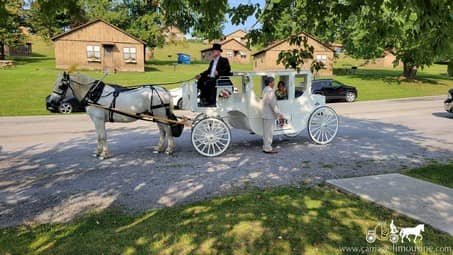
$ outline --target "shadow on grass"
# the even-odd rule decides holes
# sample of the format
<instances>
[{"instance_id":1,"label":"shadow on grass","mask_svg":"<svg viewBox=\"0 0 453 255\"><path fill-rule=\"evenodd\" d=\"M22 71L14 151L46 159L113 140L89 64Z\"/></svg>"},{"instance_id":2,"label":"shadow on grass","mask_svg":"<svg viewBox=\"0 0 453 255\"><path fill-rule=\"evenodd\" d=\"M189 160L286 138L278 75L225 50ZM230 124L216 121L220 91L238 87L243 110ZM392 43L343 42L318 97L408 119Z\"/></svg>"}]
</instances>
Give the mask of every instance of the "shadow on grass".
<instances>
[{"instance_id":1,"label":"shadow on grass","mask_svg":"<svg viewBox=\"0 0 453 255\"><path fill-rule=\"evenodd\" d=\"M42 57L40 58L44 57L47 57L47 55L45 55L33 52L31 56L34 57Z\"/></svg>"},{"instance_id":2,"label":"shadow on grass","mask_svg":"<svg viewBox=\"0 0 453 255\"><path fill-rule=\"evenodd\" d=\"M54 58L48 57L15 57L9 59L14 60L16 65L24 65L32 63L37 63L50 60L54 60Z\"/></svg>"},{"instance_id":3,"label":"shadow on grass","mask_svg":"<svg viewBox=\"0 0 453 255\"><path fill-rule=\"evenodd\" d=\"M45 225L37 227L5 230L0 240L6 252L18 253L69 254L318 254L322 255L341 254L359 254L364 249L387 250L386 254L412 254L408 253L393 252L390 242L385 240L378 240L373 244L368 244L365 240L367 230L374 228L378 221L384 221L388 223L393 219L397 226L415 226L416 222L369 203L344 195L324 186L310 188L283 188L251 192L243 195L226 197L189 205L151 211L134 217L125 215L117 210L111 209L98 214L92 214L65 225ZM423 234L425 238L416 245L412 242L396 245L413 251L416 246L444 247L453 242L453 237L438 232L427 226ZM367 254L379 254L373 252Z\"/></svg>"},{"instance_id":4,"label":"shadow on grass","mask_svg":"<svg viewBox=\"0 0 453 255\"><path fill-rule=\"evenodd\" d=\"M145 72L160 72L161 70L155 67L151 66L148 64L146 65L145 66Z\"/></svg>"}]
</instances>

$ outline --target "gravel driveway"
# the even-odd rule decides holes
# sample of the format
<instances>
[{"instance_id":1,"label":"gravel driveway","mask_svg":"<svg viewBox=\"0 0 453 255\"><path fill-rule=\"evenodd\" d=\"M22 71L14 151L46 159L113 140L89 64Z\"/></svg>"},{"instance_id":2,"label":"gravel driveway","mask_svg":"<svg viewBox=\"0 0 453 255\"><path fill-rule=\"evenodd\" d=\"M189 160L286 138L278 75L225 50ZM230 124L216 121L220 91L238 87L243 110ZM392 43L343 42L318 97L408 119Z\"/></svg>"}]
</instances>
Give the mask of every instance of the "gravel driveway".
<instances>
[{"instance_id":1,"label":"gravel driveway","mask_svg":"<svg viewBox=\"0 0 453 255\"><path fill-rule=\"evenodd\" d=\"M109 123L109 145L113 157L103 162L91 157L95 144L95 132L86 115L59 116L5 117L0 119L0 226L9 226L23 223L64 222L90 210L100 210L113 206L118 206L129 212L133 212L195 201L255 187L265 187L283 185L297 185L301 183L318 183L327 179L395 172L405 168L423 165L433 161L449 161L453 154L453 119L442 111L442 96L408 99L362 102L349 104L341 103L332 105L341 116L339 134L332 144L325 146L311 144L305 133L296 138L290 139L275 137L275 144L281 152L275 155L262 154L260 137L233 129L233 142L226 154L216 158L208 158L198 155L191 146L189 130L185 130L183 136L177 139L177 151L175 155L153 154L151 149L158 141L157 127L152 123L138 122L131 124Z\"/></svg>"}]
</instances>

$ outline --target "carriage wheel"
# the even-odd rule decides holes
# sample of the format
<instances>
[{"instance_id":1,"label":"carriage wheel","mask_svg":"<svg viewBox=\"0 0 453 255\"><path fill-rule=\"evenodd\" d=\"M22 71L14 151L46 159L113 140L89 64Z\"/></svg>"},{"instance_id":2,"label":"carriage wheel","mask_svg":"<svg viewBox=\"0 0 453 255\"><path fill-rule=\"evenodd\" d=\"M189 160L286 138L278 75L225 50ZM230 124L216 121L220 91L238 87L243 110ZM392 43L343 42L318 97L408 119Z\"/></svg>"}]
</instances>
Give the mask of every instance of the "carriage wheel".
<instances>
[{"instance_id":1,"label":"carriage wheel","mask_svg":"<svg viewBox=\"0 0 453 255\"><path fill-rule=\"evenodd\" d=\"M231 142L231 133L229 128L225 122L219 119L210 117L199 120L192 128L192 133L191 138L193 147L202 155L209 157L212 157L220 155L227 150Z\"/></svg>"},{"instance_id":2,"label":"carriage wheel","mask_svg":"<svg viewBox=\"0 0 453 255\"><path fill-rule=\"evenodd\" d=\"M203 119L207 117L208 116L204 113L201 113L197 115L192 121L192 126L196 125L197 123L198 122Z\"/></svg>"},{"instance_id":3,"label":"carriage wheel","mask_svg":"<svg viewBox=\"0 0 453 255\"><path fill-rule=\"evenodd\" d=\"M334 139L337 134L339 123L338 117L335 111L331 107L323 106L316 109L311 115L308 122L308 132L310 137L312 141L318 144L328 144Z\"/></svg>"}]
</instances>

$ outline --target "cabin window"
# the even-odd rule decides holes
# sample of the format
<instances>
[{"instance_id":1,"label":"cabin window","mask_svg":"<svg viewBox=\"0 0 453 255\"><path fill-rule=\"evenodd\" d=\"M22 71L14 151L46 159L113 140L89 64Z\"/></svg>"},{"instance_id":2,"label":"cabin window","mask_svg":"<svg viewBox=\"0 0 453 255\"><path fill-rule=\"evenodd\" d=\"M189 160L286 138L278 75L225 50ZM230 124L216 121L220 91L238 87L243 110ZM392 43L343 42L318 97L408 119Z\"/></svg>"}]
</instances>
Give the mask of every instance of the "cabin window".
<instances>
[{"instance_id":1,"label":"cabin window","mask_svg":"<svg viewBox=\"0 0 453 255\"><path fill-rule=\"evenodd\" d=\"M93 62L99 62L101 59L101 55L100 46L95 46L89 45L86 47L87 53L87 55L88 61Z\"/></svg>"},{"instance_id":2,"label":"cabin window","mask_svg":"<svg viewBox=\"0 0 453 255\"><path fill-rule=\"evenodd\" d=\"M327 55L316 55L316 60L319 62L321 62L325 64L327 63Z\"/></svg>"},{"instance_id":3,"label":"cabin window","mask_svg":"<svg viewBox=\"0 0 453 255\"><path fill-rule=\"evenodd\" d=\"M232 58L234 53L231 51L227 51L226 54L227 58Z\"/></svg>"},{"instance_id":4,"label":"cabin window","mask_svg":"<svg viewBox=\"0 0 453 255\"><path fill-rule=\"evenodd\" d=\"M136 48L132 47L126 47L128 48L123 48L123 55L125 62L130 63L136 63L136 56L137 56L136 52Z\"/></svg>"}]
</instances>

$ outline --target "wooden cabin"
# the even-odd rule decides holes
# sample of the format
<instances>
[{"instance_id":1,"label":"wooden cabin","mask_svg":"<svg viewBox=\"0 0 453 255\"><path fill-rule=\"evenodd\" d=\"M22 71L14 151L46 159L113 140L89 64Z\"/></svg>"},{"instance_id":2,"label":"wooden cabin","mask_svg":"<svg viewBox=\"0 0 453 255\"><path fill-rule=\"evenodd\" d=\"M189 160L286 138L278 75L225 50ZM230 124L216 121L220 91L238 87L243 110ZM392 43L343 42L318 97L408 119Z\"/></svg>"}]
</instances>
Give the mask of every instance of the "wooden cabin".
<instances>
[{"instance_id":1,"label":"wooden cabin","mask_svg":"<svg viewBox=\"0 0 453 255\"><path fill-rule=\"evenodd\" d=\"M235 39L243 44L247 44L247 42L246 38L245 38L247 34L244 30L240 29L238 30L237 30L224 36L223 41L227 41L231 39Z\"/></svg>"},{"instance_id":2,"label":"wooden cabin","mask_svg":"<svg viewBox=\"0 0 453 255\"><path fill-rule=\"evenodd\" d=\"M246 45L233 38L220 42L223 51L221 55L224 57L228 58L230 63L240 63L242 64L250 62L251 51L247 47ZM208 62L212 60L211 52L211 48L201 50L201 57L202 61Z\"/></svg>"},{"instance_id":3,"label":"wooden cabin","mask_svg":"<svg viewBox=\"0 0 453 255\"><path fill-rule=\"evenodd\" d=\"M278 41L259 51L253 54L254 61L253 65L255 71L259 71L284 70L285 66L282 64L277 64L277 60L280 52L297 48L297 45L290 45L288 39ZM328 76L334 75L333 74L334 50L313 36L307 33L302 33L299 35L307 37L308 44L314 47L313 59L305 59L302 69L306 70L310 70L311 65L313 61L319 61L324 64L324 68L319 71L319 75Z\"/></svg>"},{"instance_id":4,"label":"wooden cabin","mask_svg":"<svg viewBox=\"0 0 453 255\"><path fill-rule=\"evenodd\" d=\"M54 42L55 50L56 68L63 69L67 69L74 65L77 69L98 70L113 72L121 71L144 72L145 52L145 42L139 39L119 28L102 20L98 19L87 23L52 38Z\"/></svg>"}]
</instances>

